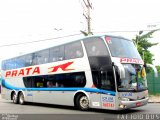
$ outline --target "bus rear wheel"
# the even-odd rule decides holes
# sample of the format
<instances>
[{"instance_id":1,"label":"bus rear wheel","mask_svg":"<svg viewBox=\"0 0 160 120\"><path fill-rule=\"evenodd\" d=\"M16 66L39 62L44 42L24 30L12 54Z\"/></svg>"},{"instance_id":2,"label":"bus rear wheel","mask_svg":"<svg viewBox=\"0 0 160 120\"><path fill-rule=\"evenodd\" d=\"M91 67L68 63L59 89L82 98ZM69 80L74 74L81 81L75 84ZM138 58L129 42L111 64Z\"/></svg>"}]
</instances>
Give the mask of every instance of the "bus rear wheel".
<instances>
[{"instance_id":1,"label":"bus rear wheel","mask_svg":"<svg viewBox=\"0 0 160 120\"><path fill-rule=\"evenodd\" d=\"M15 91L12 96L13 103L17 104L18 102L18 101Z\"/></svg>"},{"instance_id":2,"label":"bus rear wheel","mask_svg":"<svg viewBox=\"0 0 160 120\"><path fill-rule=\"evenodd\" d=\"M81 110L88 110L89 108L89 100L87 96L83 94L81 94L77 96L76 101L76 106Z\"/></svg>"},{"instance_id":3,"label":"bus rear wheel","mask_svg":"<svg viewBox=\"0 0 160 120\"><path fill-rule=\"evenodd\" d=\"M23 93L21 92L19 95L18 99L19 103L19 104L23 105L25 102Z\"/></svg>"}]
</instances>

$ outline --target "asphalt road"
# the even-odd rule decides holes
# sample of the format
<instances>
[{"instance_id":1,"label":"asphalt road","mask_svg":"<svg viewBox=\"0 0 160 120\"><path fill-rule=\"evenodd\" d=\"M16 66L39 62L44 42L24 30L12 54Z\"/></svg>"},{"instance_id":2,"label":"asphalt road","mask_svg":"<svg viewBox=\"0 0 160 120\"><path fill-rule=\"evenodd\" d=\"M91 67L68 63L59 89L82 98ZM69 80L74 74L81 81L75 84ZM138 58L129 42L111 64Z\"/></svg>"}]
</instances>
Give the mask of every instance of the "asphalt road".
<instances>
[{"instance_id":1,"label":"asphalt road","mask_svg":"<svg viewBox=\"0 0 160 120\"><path fill-rule=\"evenodd\" d=\"M141 107L127 110L119 111L104 110L96 109L91 109L87 111L82 111L78 110L73 107L65 106L54 105L46 104L28 103L25 105L13 104L12 101L8 100L4 100L0 98L0 120L46 120L75 120L73 119L80 120L108 120L106 119L113 120L139 120L137 119L144 120L160 120L160 103L149 103L148 105Z\"/></svg>"}]
</instances>

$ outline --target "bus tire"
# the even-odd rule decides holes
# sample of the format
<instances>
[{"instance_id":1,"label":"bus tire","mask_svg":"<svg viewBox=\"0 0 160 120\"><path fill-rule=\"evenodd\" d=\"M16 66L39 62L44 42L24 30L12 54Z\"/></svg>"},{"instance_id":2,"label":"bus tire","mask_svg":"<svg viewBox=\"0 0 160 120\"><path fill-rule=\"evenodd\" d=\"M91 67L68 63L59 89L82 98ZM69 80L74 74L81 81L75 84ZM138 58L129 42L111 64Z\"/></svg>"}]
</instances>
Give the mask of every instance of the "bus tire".
<instances>
[{"instance_id":1,"label":"bus tire","mask_svg":"<svg viewBox=\"0 0 160 120\"><path fill-rule=\"evenodd\" d=\"M76 107L79 109L84 111L89 109L89 100L87 96L83 94L81 94L77 96L76 101Z\"/></svg>"},{"instance_id":2,"label":"bus tire","mask_svg":"<svg viewBox=\"0 0 160 120\"><path fill-rule=\"evenodd\" d=\"M16 94L15 91L12 95L12 100L14 104L18 104L18 99Z\"/></svg>"},{"instance_id":3,"label":"bus tire","mask_svg":"<svg viewBox=\"0 0 160 120\"><path fill-rule=\"evenodd\" d=\"M24 96L22 92L21 91L18 98L19 104L23 105L24 104L25 104Z\"/></svg>"}]
</instances>

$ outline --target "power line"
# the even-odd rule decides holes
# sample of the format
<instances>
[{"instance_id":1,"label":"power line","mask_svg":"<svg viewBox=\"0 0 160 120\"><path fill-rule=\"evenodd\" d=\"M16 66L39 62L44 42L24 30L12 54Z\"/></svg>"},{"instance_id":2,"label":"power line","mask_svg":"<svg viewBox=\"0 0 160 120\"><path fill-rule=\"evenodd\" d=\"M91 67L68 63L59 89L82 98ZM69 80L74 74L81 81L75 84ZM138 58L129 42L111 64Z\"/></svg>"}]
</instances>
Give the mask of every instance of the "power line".
<instances>
[{"instance_id":1,"label":"power line","mask_svg":"<svg viewBox=\"0 0 160 120\"><path fill-rule=\"evenodd\" d=\"M74 34L63 36L52 38L45 39L41 40L32 41L28 42L17 43L11 44L1 45L0 47L4 47L13 46L25 44L27 44L39 42L50 41L54 39L57 39L69 37L78 35L82 35L82 33L76 33L78 34ZM96 32L92 32L96 34L103 33L101 34L110 33L123 32L131 32L129 33L133 32L146 31L153 31L151 30L137 30L133 31L110 31Z\"/></svg>"},{"instance_id":2,"label":"power line","mask_svg":"<svg viewBox=\"0 0 160 120\"><path fill-rule=\"evenodd\" d=\"M73 34L59 37L51 38L40 40L32 41L28 42L24 42L11 44L1 45L0 47L5 47L18 45L27 44L39 42L50 41L50 40L64 38L74 36L83 34L81 33L76 33L78 34Z\"/></svg>"},{"instance_id":3,"label":"power line","mask_svg":"<svg viewBox=\"0 0 160 120\"><path fill-rule=\"evenodd\" d=\"M146 31L146 32L149 31L153 31L151 30L132 30L130 31L108 31L96 32L92 32L95 33L110 33L123 32L133 32ZM154 28L153 30L155 30Z\"/></svg>"}]
</instances>

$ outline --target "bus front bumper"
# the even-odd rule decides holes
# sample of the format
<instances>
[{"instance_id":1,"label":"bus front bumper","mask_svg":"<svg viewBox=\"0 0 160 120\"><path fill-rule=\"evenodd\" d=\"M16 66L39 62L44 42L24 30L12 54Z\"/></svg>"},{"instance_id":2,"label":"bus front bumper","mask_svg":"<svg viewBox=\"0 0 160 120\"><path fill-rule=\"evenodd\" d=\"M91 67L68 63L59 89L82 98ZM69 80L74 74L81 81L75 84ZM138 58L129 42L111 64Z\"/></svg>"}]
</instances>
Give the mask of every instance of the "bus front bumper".
<instances>
[{"instance_id":1,"label":"bus front bumper","mask_svg":"<svg viewBox=\"0 0 160 120\"><path fill-rule=\"evenodd\" d=\"M148 102L149 98L147 96L147 98L139 100L133 101L120 101L119 108L120 109L126 109L138 107L146 105Z\"/></svg>"}]
</instances>

